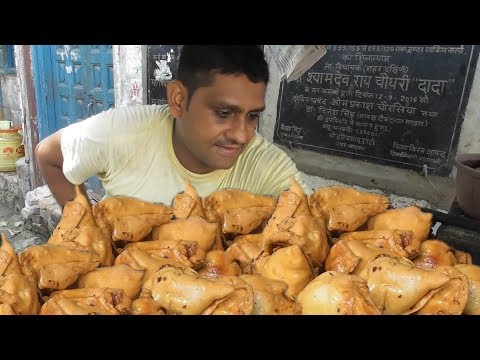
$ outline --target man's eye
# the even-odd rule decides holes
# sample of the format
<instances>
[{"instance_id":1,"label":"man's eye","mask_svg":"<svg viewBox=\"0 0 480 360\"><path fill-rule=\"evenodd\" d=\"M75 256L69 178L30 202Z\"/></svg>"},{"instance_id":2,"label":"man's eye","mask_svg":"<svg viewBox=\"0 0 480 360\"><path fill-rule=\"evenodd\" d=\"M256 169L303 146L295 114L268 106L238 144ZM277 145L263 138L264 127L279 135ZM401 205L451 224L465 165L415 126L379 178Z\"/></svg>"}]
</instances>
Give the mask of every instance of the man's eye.
<instances>
[{"instance_id":1,"label":"man's eye","mask_svg":"<svg viewBox=\"0 0 480 360\"><path fill-rule=\"evenodd\" d=\"M217 116L221 118L225 118L229 116L230 115L230 111L226 110L216 110L216 112Z\"/></svg>"},{"instance_id":2,"label":"man's eye","mask_svg":"<svg viewBox=\"0 0 480 360\"><path fill-rule=\"evenodd\" d=\"M258 120L260 116L260 114L258 113L253 113L249 114L249 119L252 121Z\"/></svg>"}]
</instances>

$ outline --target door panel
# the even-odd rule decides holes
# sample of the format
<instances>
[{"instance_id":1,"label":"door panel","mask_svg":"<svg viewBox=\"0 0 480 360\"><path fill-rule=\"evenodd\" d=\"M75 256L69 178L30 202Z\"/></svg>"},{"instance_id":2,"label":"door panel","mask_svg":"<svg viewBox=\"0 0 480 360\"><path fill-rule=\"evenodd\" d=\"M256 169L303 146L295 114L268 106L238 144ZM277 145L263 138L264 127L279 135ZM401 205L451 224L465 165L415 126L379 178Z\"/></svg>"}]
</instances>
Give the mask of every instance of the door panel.
<instances>
[{"instance_id":1,"label":"door panel","mask_svg":"<svg viewBox=\"0 0 480 360\"><path fill-rule=\"evenodd\" d=\"M112 45L56 45L50 46L52 63L53 89L53 104L56 116L55 123L50 128L57 130L77 121L84 119L114 106L113 71Z\"/></svg>"}]
</instances>

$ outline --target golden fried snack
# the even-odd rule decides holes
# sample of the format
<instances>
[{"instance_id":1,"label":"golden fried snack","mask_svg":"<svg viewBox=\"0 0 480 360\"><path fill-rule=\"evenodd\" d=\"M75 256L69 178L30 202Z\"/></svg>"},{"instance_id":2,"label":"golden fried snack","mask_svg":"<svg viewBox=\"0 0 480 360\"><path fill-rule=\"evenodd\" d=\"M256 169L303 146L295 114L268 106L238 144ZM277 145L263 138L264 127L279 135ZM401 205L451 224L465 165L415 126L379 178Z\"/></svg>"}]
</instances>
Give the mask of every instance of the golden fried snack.
<instances>
[{"instance_id":1,"label":"golden fried snack","mask_svg":"<svg viewBox=\"0 0 480 360\"><path fill-rule=\"evenodd\" d=\"M349 275L334 271L328 271L319 275L304 288L297 296L297 301L301 306L302 310L302 314L313 315L381 315L380 311L374 303L370 295L369 289L366 282L357 276Z\"/></svg>"},{"instance_id":2,"label":"golden fried snack","mask_svg":"<svg viewBox=\"0 0 480 360\"><path fill-rule=\"evenodd\" d=\"M312 214L310 208L308 204L308 199L304 192L302 188L295 179L294 176L290 176L291 185L288 191L298 196L299 200L298 206L297 207L295 211L292 215L295 216L299 215L312 216Z\"/></svg>"},{"instance_id":3,"label":"golden fried snack","mask_svg":"<svg viewBox=\"0 0 480 360\"><path fill-rule=\"evenodd\" d=\"M12 308L9 304L0 304L0 315L16 315L15 311Z\"/></svg>"},{"instance_id":4,"label":"golden fried snack","mask_svg":"<svg viewBox=\"0 0 480 360\"><path fill-rule=\"evenodd\" d=\"M115 260L115 265L125 264L136 270L144 270L144 274L142 282L142 288L140 296L150 296L153 274L159 269L165 266L173 266L181 268L185 266L181 263L173 259L162 257L158 255L149 253L134 246L128 246Z\"/></svg>"},{"instance_id":5,"label":"golden fried snack","mask_svg":"<svg viewBox=\"0 0 480 360\"><path fill-rule=\"evenodd\" d=\"M177 194L174 198L172 208L173 206L174 215L176 219L185 219L191 216L198 216L206 220L206 215L204 211L202 201L195 188L191 184L188 178L186 178L186 184L184 193Z\"/></svg>"},{"instance_id":6,"label":"golden fried snack","mask_svg":"<svg viewBox=\"0 0 480 360\"><path fill-rule=\"evenodd\" d=\"M212 280L217 279L221 277L228 276L238 276L242 274L242 271L240 267L225 251L221 250L212 250L207 253L205 259L205 265L198 270L198 274L203 278Z\"/></svg>"},{"instance_id":7,"label":"golden fried snack","mask_svg":"<svg viewBox=\"0 0 480 360\"><path fill-rule=\"evenodd\" d=\"M196 215L192 215L186 219L174 220L156 227L152 230L152 240L185 240L196 241L205 252L209 251L215 243L217 235L219 237L219 224L210 222Z\"/></svg>"},{"instance_id":8,"label":"golden fried snack","mask_svg":"<svg viewBox=\"0 0 480 360\"><path fill-rule=\"evenodd\" d=\"M307 198L300 186L293 177L290 178L291 184L289 191L283 191L280 195L275 210L264 229L263 233L264 239L283 229L278 227L280 224L290 218L301 215L313 217L309 208ZM319 224L323 226L323 223Z\"/></svg>"},{"instance_id":9,"label":"golden fried snack","mask_svg":"<svg viewBox=\"0 0 480 360\"><path fill-rule=\"evenodd\" d=\"M124 241L135 242L143 240L148 235L151 233L153 228L169 221L169 216L162 214L149 214L145 215L133 215L125 216L113 222L113 228L112 239L115 241Z\"/></svg>"},{"instance_id":10,"label":"golden fried snack","mask_svg":"<svg viewBox=\"0 0 480 360\"><path fill-rule=\"evenodd\" d=\"M145 270L135 270L125 264L119 264L112 266L99 268L82 275L78 279L78 288L102 288L123 289L128 297L133 300L138 296L142 287L142 282Z\"/></svg>"},{"instance_id":11,"label":"golden fried snack","mask_svg":"<svg viewBox=\"0 0 480 360\"><path fill-rule=\"evenodd\" d=\"M302 309L298 304L286 297L286 291L288 286L285 282L266 278L260 275L256 275L246 274L239 277L252 287L254 294L254 300L252 312L252 315L288 315L301 314Z\"/></svg>"},{"instance_id":12,"label":"golden fried snack","mask_svg":"<svg viewBox=\"0 0 480 360\"><path fill-rule=\"evenodd\" d=\"M459 270L451 266L440 266L430 271L440 272L448 276L449 280L439 291L435 292L432 296L420 310L415 314L424 315L461 315L463 312L467 303L469 284L468 277Z\"/></svg>"},{"instance_id":13,"label":"golden fried snack","mask_svg":"<svg viewBox=\"0 0 480 360\"><path fill-rule=\"evenodd\" d=\"M117 241L128 241L135 242L140 241L146 237L147 235L151 233L153 227L148 220L139 216L131 215L133 216L125 216L119 219L114 221L113 226L112 240ZM164 215L160 215L161 217Z\"/></svg>"},{"instance_id":14,"label":"golden fried snack","mask_svg":"<svg viewBox=\"0 0 480 360\"><path fill-rule=\"evenodd\" d=\"M414 313L421 309L432 297L435 293L442 289L450 280L449 276L439 271L428 271L418 268L409 260L405 258L398 259L387 256L383 256L375 259L368 264L365 277L370 291L371 297L373 301L383 314L401 314L405 315Z\"/></svg>"},{"instance_id":15,"label":"golden fried snack","mask_svg":"<svg viewBox=\"0 0 480 360\"><path fill-rule=\"evenodd\" d=\"M414 243L426 241L429 234L433 215L431 213L423 212L416 206L410 206L408 207L387 210L370 218L367 220L368 230L383 230L387 229L398 230L411 230L414 234Z\"/></svg>"},{"instance_id":16,"label":"golden fried snack","mask_svg":"<svg viewBox=\"0 0 480 360\"><path fill-rule=\"evenodd\" d=\"M223 233L245 234L249 234L260 226L264 220L269 219L273 213L275 207L252 207L248 208L236 208L227 210L224 214L223 224L221 229Z\"/></svg>"},{"instance_id":17,"label":"golden fried snack","mask_svg":"<svg viewBox=\"0 0 480 360\"><path fill-rule=\"evenodd\" d=\"M130 247L134 247L155 255L162 258L171 259L178 263L182 264L182 267L188 267L198 269L204 264L205 256L205 252L196 241L178 240L156 240L154 241L146 241L128 244L126 248Z\"/></svg>"},{"instance_id":18,"label":"golden fried snack","mask_svg":"<svg viewBox=\"0 0 480 360\"><path fill-rule=\"evenodd\" d=\"M150 297L141 297L132 301L131 310L132 315L164 315L165 313L161 308L161 306L157 303Z\"/></svg>"},{"instance_id":19,"label":"golden fried snack","mask_svg":"<svg viewBox=\"0 0 480 360\"><path fill-rule=\"evenodd\" d=\"M469 284L468 285L468 295L467 302L464 309L463 314L470 315L480 315L480 266L476 265L468 264L459 264L454 267L459 270L467 276Z\"/></svg>"},{"instance_id":20,"label":"golden fried snack","mask_svg":"<svg viewBox=\"0 0 480 360\"><path fill-rule=\"evenodd\" d=\"M337 271L346 274L356 275L365 280L366 280L364 272L372 260L383 255L387 255L393 257L400 257L397 252L392 251L386 248L380 248L371 244L369 244L351 237L345 237L334 245L333 245L325 262L325 269L328 271Z\"/></svg>"},{"instance_id":21,"label":"golden fried snack","mask_svg":"<svg viewBox=\"0 0 480 360\"><path fill-rule=\"evenodd\" d=\"M446 243L440 240L425 240L421 245L419 256L413 260L414 264L418 267L427 270L440 266L453 266L457 264L457 260L455 256L455 250Z\"/></svg>"},{"instance_id":22,"label":"golden fried snack","mask_svg":"<svg viewBox=\"0 0 480 360\"><path fill-rule=\"evenodd\" d=\"M251 286L243 280L235 276L225 276L218 279L220 281L230 284L234 287L234 290L223 299L216 300L206 309L202 313L202 315L251 315L253 311L254 297L254 293Z\"/></svg>"},{"instance_id":23,"label":"golden fried snack","mask_svg":"<svg viewBox=\"0 0 480 360\"><path fill-rule=\"evenodd\" d=\"M313 214L320 215L320 219L326 219L328 231L354 231L366 222L369 217L385 211L389 205L389 201L386 196L355 190L356 189L340 186L333 186L318 189L308 197L308 202Z\"/></svg>"},{"instance_id":24,"label":"golden fried snack","mask_svg":"<svg viewBox=\"0 0 480 360\"><path fill-rule=\"evenodd\" d=\"M88 198L82 191L79 185L75 185L75 191L76 195L73 201L78 203L82 205L85 210L85 211L79 223L78 222L78 227L87 226L97 226L94 218L92 209L91 204Z\"/></svg>"},{"instance_id":25,"label":"golden fried snack","mask_svg":"<svg viewBox=\"0 0 480 360\"><path fill-rule=\"evenodd\" d=\"M38 314L40 307L36 285L22 274L15 273L11 273L4 276L0 276L0 302L3 306L3 310L6 314L10 313L9 306L15 314L22 315L34 315Z\"/></svg>"},{"instance_id":26,"label":"golden fried snack","mask_svg":"<svg viewBox=\"0 0 480 360\"><path fill-rule=\"evenodd\" d=\"M279 231L267 237L264 235L261 245L261 252L272 253L272 249L279 243L284 247L287 245L298 245L308 257L314 267L318 267L323 264L328 254L330 247L328 243L326 231L323 225L312 216L300 215L287 218L276 226Z\"/></svg>"},{"instance_id":27,"label":"golden fried snack","mask_svg":"<svg viewBox=\"0 0 480 360\"><path fill-rule=\"evenodd\" d=\"M454 249L454 254L457 261L457 264L472 264L472 258L471 254L460 250Z\"/></svg>"},{"instance_id":28,"label":"golden fried snack","mask_svg":"<svg viewBox=\"0 0 480 360\"><path fill-rule=\"evenodd\" d=\"M100 264L103 266L111 266L114 261L114 257L112 249L111 241L98 227L86 225L79 228L72 228L66 231L62 236L63 242L60 244L66 245L67 242L75 242L84 246L93 253L97 254L100 258Z\"/></svg>"},{"instance_id":29,"label":"golden fried snack","mask_svg":"<svg viewBox=\"0 0 480 360\"><path fill-rule=\"evenodd\" d=\"M228 210L243 208L270 208L273 212L276 202L275 198L268 196L254 194L246 191L228 189L226 190L219 190L214 192L203 199L203 205L208 221L223 224L225 215Z\"/></svg>"},{"instance_id":30,"label":"golden fried snack","mask_svg":"<svg viewBox=\"0 0 480 360\"><path fill-rule=\"evenodd\" d=\"M157 226L171 220L173 216L173 209L165 205L146 202L133 197L121 196L117 196L104 199L92 207L93 213L98 227L104 231L110 236L114 235L115 227L115 221L120 228L116 235L117 240L121 240L134 241L128 239L133 238L133 233L138 234L138 228L130 229L128 224L132 221L130 216L134 216L139 217L147 222L151 226ZM123 217L127 217L123 224L122 221ZM126 231L126 234L121 233Z\"/></svg>"},{"instance_id":31,"label":"golden fried snack","mask_svg":"<svg viewBox=\"0 0 480 360\"><path fill-rule=\"evenodd\" d=\"M77 280L78 276L94 269L99 265L100 259L98 255L91 252L85 247L77 243L71 242L64 244L47 244L32 246L29 247L19 254L19 260L23 273L31 280L38 283L39 289L56 289L61 290L66 288L72 284Z\"/></svg>"},{"instance_id":32,"label":"golden fried snack","mask_svg":"<svg viewBox=\"0 0 480 360\"><path fill-rule=\"evenodd\" d=\"M82 218L86 211L84 206L78 202L74 201L67 201L64 206L61 217L51 236L48 240L48 244L58 244L63 242L62 235L69 230L78 226Z\"/></svg>"},{"instance_id":33,"label":"golden fried snack","mask_svg":"<svg viewBox=\"0 0 480 360\"><path fill-rule=\"evenodd\" d=\"M243 273L251 273L251 264L256 258L259 253L262 239L262 234L250 234L248 235L242 235L235 238L233 243L227 248L226 253L229 257L238 262L241 268Z\"/></svg>"},{"instance_id":34,"label":"golden fried snack","mask_svg":"<svg viewBox=\"0 0 480 360\"><path fill-rule=\"evenodd\" d=\"M380 248L384 248L396 253L400 256L406 257L411 259L419 254L421 243L414 236L413 232L409 230L369 230L367 231L360 231L344 233L339 237L337 241L348 239L354 239L359 240L367 244L370 244Z\"/></svg>"},{"instance_id":35,"label":"golden fried snack","mask_svg":"<svg viewBox=\"0 0 480 360\"><path fill-rule=\"evenodd\" d=\"M152 284L152 298L169 314L199 315L217 300L224 299L235 290L234 286L226 282L209 280L199 277L194 270L187 268L182 270L174 267L165 267L153 273Z\"/></svg>"},{"instance_id":36,"label":"golden fried snack","mask_svg":"<svg viewBox=\"0 0 480 360\"><path fill-rule=\"evenodd\" d=\"M85 288L83 289L75 289L59 291L52 293L48 300L42 306L40 310L40 315L115 315L130 314L131 300L122 289L96 288Z\"/></svg>"},{"instance_id":37,"label":"golden fried snack","mask_svg":"<svg viewBox=\"0 0 480 360\"><path fill-rule=\"evenodd\" d=\"M2 231L0 241L0 275L7 275L12 273L17 274L23 274L18 261L17 255L13 247L7 240L4 232Z\"/></svg>"},{"instance_id":38,"label":"golden fried snack","mask_svg":"<svg viewBox=\"0 0 480 360\"><path fill-rule=\"evenodd\" d=\"M308 258L302 251L300 247L296 245L286 247L276 250L272 255L256 260L253 264L252 273L259 274L270 279L284 281L288 286L286 295L293 299L314 277L313 268Z\"/></svg>"},{"instance_id":39,"label":"golden fried snack","mask_svg":"<svg viewBox=\"0 0 480 360\"><path fill-rule=\"evenodd\" d=\"M278 225L286 219L291 218L299 206L301 199L298 195L290 191L284 191L280 194L277 205L271 217L268 221L263 231L263 237L267 238L277 232L282 231L278 229Z\"/></svg>"}]
</instances>

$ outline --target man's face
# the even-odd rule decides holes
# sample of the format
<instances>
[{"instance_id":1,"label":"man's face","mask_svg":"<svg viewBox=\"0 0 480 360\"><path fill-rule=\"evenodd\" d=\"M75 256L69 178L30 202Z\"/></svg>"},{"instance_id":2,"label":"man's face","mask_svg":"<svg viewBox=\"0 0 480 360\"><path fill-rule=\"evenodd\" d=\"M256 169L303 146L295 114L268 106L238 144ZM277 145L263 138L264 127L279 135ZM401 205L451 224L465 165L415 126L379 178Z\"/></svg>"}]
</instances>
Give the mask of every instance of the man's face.
<instances>
[{"instance_id":1,"label":"man's face","mask_svg":"<svg viewBox=\"0 0 480 360\"><path fill-rule=\"evenodd\" d=\"M184 167L195 173L201 174L210 172L217 169L227 169L233 166L240 155L254 136L260 113L266 108L264 102L266 86L263 82L253 83L244 75L229 75L215 74L213 83L209 86L197 88L190 100L188 107L186 97L182 104L180 116L176 116L175 128L173 138L174 149L177 157Z\"/></svg>"}]
</instances>

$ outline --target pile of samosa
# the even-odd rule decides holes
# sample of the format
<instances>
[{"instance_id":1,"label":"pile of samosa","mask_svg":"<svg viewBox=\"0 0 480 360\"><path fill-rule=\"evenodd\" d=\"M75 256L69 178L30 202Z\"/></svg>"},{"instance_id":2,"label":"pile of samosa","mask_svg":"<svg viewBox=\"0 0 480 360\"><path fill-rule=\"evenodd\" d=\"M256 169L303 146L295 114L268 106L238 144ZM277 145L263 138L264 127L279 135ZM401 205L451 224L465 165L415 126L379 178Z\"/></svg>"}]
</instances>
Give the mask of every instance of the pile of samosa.
<instances>
[{"instance_id":1,"label":"pile of samosa","mask_svg":"<svg viewBox=\"0 0 480 360\"><path fill-rule=\"evenodd\" d=\"M0 250L0 314L145 314L225 314L259 315L282 314L449 314L480 314L480 266L473 265L470 254L456 250L441 240L430 239L432 215L412 206L390 210L387 196L336 186L317 189L308 197L292 177L291 187L277 198L236 190L219 190L202 199L187 180L185 190L174 198L171 206L146 202L130 197L111 197L92 205L78 186L75 199L65 204L60 221L46 244L29 247L17 255L3 234Z\"/></svg>"}]
</instances>

